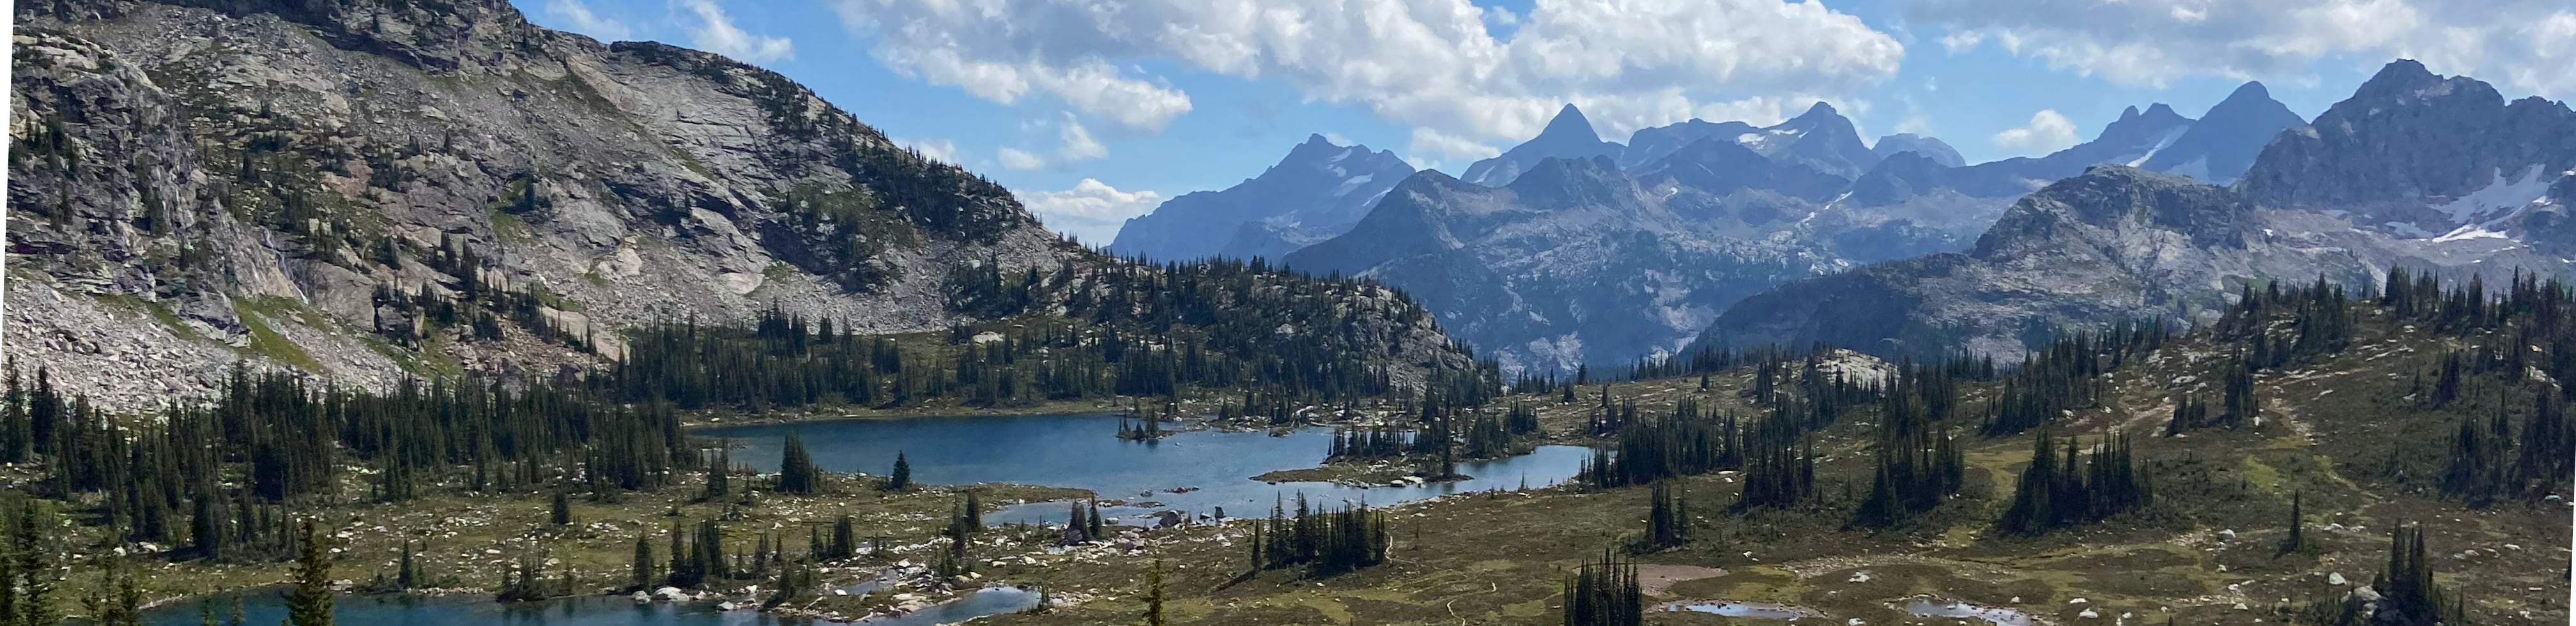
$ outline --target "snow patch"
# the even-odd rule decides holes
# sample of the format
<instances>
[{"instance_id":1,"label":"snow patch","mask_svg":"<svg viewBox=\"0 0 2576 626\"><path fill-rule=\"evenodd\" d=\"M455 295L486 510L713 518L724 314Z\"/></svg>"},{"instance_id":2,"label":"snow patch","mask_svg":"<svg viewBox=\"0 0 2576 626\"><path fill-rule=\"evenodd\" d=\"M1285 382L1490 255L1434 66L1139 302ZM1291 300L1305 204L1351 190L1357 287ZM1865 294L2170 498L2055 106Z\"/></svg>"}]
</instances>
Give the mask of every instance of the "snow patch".
<instances>
[{"instance_id":1,"label":"snow patch","mask_svg":"<svg viewBox=\"0 0 2576 626\"><path fill-rule=\"evenodd\" d=\"M2189 124L2183 124L2169 130L2144 154L2127 163L2131 167L2137 167L2151 159L2158 153L2171 145L2189 128Z\"/></svg>"},{"instance_id":2,"label":"snow patch","mask_svg":"<svg viewBox=\"0 0 2576 626\"><path fill-rule=\"evenodd\" d=\"M1772 129L1764 132L1741 134L1735 138L1736 142L1766 156L1772 153L1779 146L1796 140L1804 135L1806 131L1798 129Z\"/></svg>"},{"instance_id":3,"label":"snow patch","mask_svg":"<svg viewBox=\"0 0 2576 626\"><path fill-rule=\"evenodd\" d=\"M2461 226L2447 233L2434 238L2434 242L2445 242L2484 238L2505 239L2509 238L2506 234L2485 229L2475 224Z\"/></svg>"},{"instance_id":4,"label":"snow patch","mask_svg":"<svg viewBox=\"0 0 2576 626\"><path fill-rule=\"evenodd\" d=\"M1361 186L1370 182L1375 174L1362 174L1346 179L1333 190L1330 195L1336 197L1344 196L1354 191Z\"/></svg>"},{"instance_id":5,"label":"snow patch","mask_svg":"<svg viewBox=\"0 0 2576 626\"><path fill-rule=\"evenodd\" d=\"M2449 216L2452 224L2471 225L2496 222L2511 216L2521 208L2544 197L2549 186L2557 178L2540 175L2541 165L2534 164L2510 179L2502 169L2496 170L2495 179L2488 186L2439 206L2432 208Z\"/></svg>"}]
</instances>

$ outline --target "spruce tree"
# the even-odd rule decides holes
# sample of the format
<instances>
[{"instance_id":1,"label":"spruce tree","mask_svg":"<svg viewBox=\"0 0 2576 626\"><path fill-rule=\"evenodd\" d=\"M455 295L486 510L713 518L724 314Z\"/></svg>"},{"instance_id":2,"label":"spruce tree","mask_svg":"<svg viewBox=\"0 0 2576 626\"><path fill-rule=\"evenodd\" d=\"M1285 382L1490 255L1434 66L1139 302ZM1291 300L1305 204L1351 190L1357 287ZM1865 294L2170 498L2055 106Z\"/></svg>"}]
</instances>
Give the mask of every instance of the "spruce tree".
<instances>
[{"instance_id":1,"label":"spruce tree","mask_svg":"<svg viewBox=\"0 0 2576 626\"><path fill-rule=\"evenodd\" d=\"M631 586L637 590L650 591L655 577L655 559L648 536L640 534L635 542L631 576Z\"/></svg>"},{"instance_id":2,"label":"spruce tree","mask_svg":"<svg viewBox=\"0 0 2576 626\"><path fill-rule=\"evenodd\" d=\"M820 471L803 444L799 434L791 433L786 438L782 453L780 476L776 490L783 493L798 493L803 494L818 493L821 482Z\"/></svg>"},{"instance_id":3,"label":"spruce tree","mask_svg":"<svg viewBox=\"0 0 2576 626\"><path fill-rule=\"evenodd\" d=\"M55 624L57 617L52 603L53 577L49 574L55 571L52 548L41 533L50 524L34 498L24 498L24 509L18 517L14 550L18 562L14 570L24 579L16 598L19 624Z\"/></svg>"},{"instance_id":4,"label":"spruce tree","mask_svg":"<svg viewBox=\"0 0 2576 626\"><path fill-rule=\"evenodd\" d=\"M1642 624L1644 608L1642 590L1635 563L1621 561L1606 549L1599 561L1585 561L1563 584L1563 623L1567 626L1635 626Z\"/></svg>"},{"instance_id":5,"label":"spruce tree","mask_svg":"<svg viewBox=\"0 0 2576 626\"><path fill-rule=\"evenodd\" d=\"M886 490L900 491L909 489L912 485L911 469L905 454L899 451L888 481L886 485Z\"/></svg>"},{"instance_id":6,"label":"spruce tree","mask_svg":"<svg viewBox=\"0 0 2576 626\"><path fill-rule=\"evenodd\" d=\"M308 519L301 524L300 553L293 568L295 583L286 600L289 615L286 621L293 626L330 626L333 622L333 592L331 588L327 540L317 529L312 520Z\"/></svg>"},{"instance_id":7,"label":"spruce tree","mask_svg":"<svg viewBox=\"0 0 2576 626\"><path fill-rule=\"evenodd\" d=\"M1145 614L1145 623L1149 626L1165 626L1164 604L1165 585L1163 579L1163 562L1158 558L1154 562L1148 574L1147 606Z\"/></svg>"},{"instance_id":8,"label":"spruce tree","mask_svg":"<svg viewBox=\"0 0 2576 626\"><path fill-rule=\"evenodd\" d=\"M2301 494L2294 491L2288 533L2280 548L2280 552L2286 554L2302 551L2307 548L2304 530L2304 522L2302 509Z\"/></svg>"}]
</instances>

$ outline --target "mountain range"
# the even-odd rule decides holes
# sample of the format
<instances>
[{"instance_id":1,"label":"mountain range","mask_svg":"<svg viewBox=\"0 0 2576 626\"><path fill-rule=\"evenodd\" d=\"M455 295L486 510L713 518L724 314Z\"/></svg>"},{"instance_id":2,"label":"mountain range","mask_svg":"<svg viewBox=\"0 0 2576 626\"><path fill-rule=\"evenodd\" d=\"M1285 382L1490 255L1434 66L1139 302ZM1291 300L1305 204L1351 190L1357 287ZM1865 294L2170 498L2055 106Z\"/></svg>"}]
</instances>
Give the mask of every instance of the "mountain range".
<instances>
[{"instance_id":1,"label":"mountain range","mask_svg":"<svg viewBox=\"0 0 2576 626\"><path fill-rule=\"evenodd\" d=\"M1568 104L1533 139L1470 166L1458 178L1427 171L1393 183L1400 161L1388 154L1360 161L1383 165L1366 173L1348 164L1366 148L1343 148L1312 138L1267 172L1225 191L1187 194L1127 223L1111 251L1152 257L1265 256L1302 271L1367 276L1415 293L1452 333L1515 369L1555 373L1682 349L1736 301L1772 286L1861 266L1968 248L2020 197L2099 164L2130 166L2221 183L2238 178L2272 137L2305 122L2250 81L2195 121L2162 104L2129 109L2090 141L2044 156L1969 164L1938 138L1899 133L1866 143L1850 120L1824 102L1775 125L1694 120L1637 130L1625 144L1603 140L1578 108Z\"/></svg>"},{"instance_id":2,"label":"mountain range","mask_svg":"<svg viewBox=\"0 0 2576 626\"><path fill-rule=\"evenodd\" d=\"M1969 250L1891 262L1789 283L1745 299L1721 315L1703 339L1704 346L1824 343L1887 353L1940 353L1962 348L1982 354L2017 355L2054 330L2136 319L2191 324L2214 319L2239 291L2277 280L2316 280L2367 289L2395 266L2455 278L2478 275L2496 284L2516 273L2565 274L2572 263L2567 214L2576 186L2576 114L2563 104L2529 97L2506 103L2491 86L2467 77L2438 77L2413 60L2389 63L2348 98L2303 127L2279 135L2252 159L2243 178L2227 188L2121 165L2103 166L2048 186L2016 202Z\"/></svg>"}]
</instances>

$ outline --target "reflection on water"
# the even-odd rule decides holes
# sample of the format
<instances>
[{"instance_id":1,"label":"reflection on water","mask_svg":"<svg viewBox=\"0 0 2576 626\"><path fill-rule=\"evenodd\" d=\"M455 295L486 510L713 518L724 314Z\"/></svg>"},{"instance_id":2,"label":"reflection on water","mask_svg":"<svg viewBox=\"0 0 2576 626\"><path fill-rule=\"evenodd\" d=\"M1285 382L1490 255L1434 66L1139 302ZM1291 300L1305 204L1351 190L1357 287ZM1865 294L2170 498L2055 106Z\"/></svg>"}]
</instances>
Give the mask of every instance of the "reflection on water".
<instances>
[{"instance_id":1,"label":"reflection on water","mask_svg":"<svg viewBox=\"0 0 2576 626\"><path fill-rule=\"evenodd\" d=\"M557 626L775 626L805 624L802 620L783 621L767 614L749 611L719 611L708 605L658 603L638 604L623 596L584 596L529 603L497 603L488 594L432 597L400 596L363 596L338 598L334 612L335 623L374 626L471 626L490 625ZM242 597L247 625L281 624L288 612L276 593L257 593ZM185 602L149 610L145 623L151 626L194 626L200 623L199 602ZM230 611L230 597L206 599L215 606L219 620Z\"/></svg>"},{"instance_id":2,"label":"reflection on water","mask_svg":"<svg viewBox=\"0 0 2576 626\"><path fill-rule=\"evenodd\" d=\"M887 473L897 452L905 453L916 481L932 484L998 482L1089 489L1108 499L1153 502L1165 508L1212 514L1219 506L1236 516L1263 516L1274 501L1304 493L1313 504L1330 505L1345 501L1384 505L1452 493L1548 487L1570 480L1591 457L1589 448L1545 445L1532 454L1506 459L1461 463L1459 471L1475 478L1445 484L1364 489L1328 483L1265 483L1249 479L1271 471L1315 467L1329 448L1330 431L1314 427L1285 433L1202 431L1182 433L1149 443L1115 439L1117 418L1109 415L1032 415L1028 416L853 420L706 429L697 435L732 439L743 446L732 458L752 467L775 471L785 435L798 432L820 466L829 471ZM337 623L390 626L796 626L810 622L751 611L721 611L704 604L636 603L625 596L588 596L502 605L486 594L438 597L390 596L343 597L334 608ZM1029 609L1041 601L1036 591L997 585L908 615L862 622L882 626L925 626ZM231 596L162 606L149 611L145 622L153 626L198 625L200 602L213 602L219 619L230 611ZM989 523L1064 521L1068 506L1059 502L1005 507L987 516ZM286 617L280 594L269 591L242 595L247 624L276 624ZM1103 507L1103 515L1142 518L1148 507Z\"/></svg>"},{"instance_id":3,"label":"reflection on water","mask_svg":"<svg viewBox=\"0 0 2576 626\"><path fill-rule=\"evenodd\" d=\"M1809 614L1798 609L1782 605L1720 601L1700 603L1672 603L1663 605L1662 610L1668 612L1692 612L1713 614L1722 616L1761 619L1776 619L1787 620L1807 617Z\"/></svg>"},{"instance_id":4,"label":"reflection on water","mask_svg":"<svg viewBox=\"0 0 2576 626\"><path fill-rule=\"evenodd\" d=\"M1999 626L2032 626L2038 622L2030 616L2017 610L1995 607L1987 607L1956 602L1942 603L1923 598L1916 598L1907 602L1903 607L1908 613L1923 617L1939 617L1983 620Z\"/></svg>"},{"instance_id":5,"label":"reflection on water","mask_svg":"<svg viewBox=\"0 0 2576 626\"><path fill-rule=\"evenodd\" d=\"M1017 483L1093 490L1102 498L1160 505L1153 507L1104 507L1103 514L1131 523L1149 511L1173 509L1211 515L1218 506L1234 517L1265 516L1274 503L1302 492L1314 503L1330 505L1348 501L1384 505L1452 493L1548 487L1571 479L1592 456L1589 448L1545 445L1532 454L1506 459L1461 463L1459 471L1473 479L1429 486L1361 488L1318 482L1267 484L1249 478L1276 470L1313 467L1323 462L1331 435L1328 429L1306 428L1275 436L1268 432L1191 431L1147 443L1114 438L1118 418L1112 415L1032 415L892 420L850 420L727 427L703 430L698 435L734 439L740 446L732 458L757 469L775 470L786 435L795 432L826 471L887 473L898 451L905 455L916 481L932 484ZM1065 504L1040 503L1000 508L986 517L989 524L1061 522L1070 514Z\"/></svg>"}]
</instances>

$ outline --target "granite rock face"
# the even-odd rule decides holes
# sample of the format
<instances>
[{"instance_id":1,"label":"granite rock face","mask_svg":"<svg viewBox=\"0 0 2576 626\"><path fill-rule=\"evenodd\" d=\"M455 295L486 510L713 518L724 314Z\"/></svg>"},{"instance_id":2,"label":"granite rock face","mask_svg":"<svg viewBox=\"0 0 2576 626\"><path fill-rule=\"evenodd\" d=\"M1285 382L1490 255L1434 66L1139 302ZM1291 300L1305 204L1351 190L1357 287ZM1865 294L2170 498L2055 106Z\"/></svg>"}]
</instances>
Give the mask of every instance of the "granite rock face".
<instances>
[{"instance_id":1,"label":"granite rock face","mask_svg":"<svg viewBox=\"0 0 2576 626\"><path fill-rule=\"evenodd\" d=\"M1796 219L1763 202L1732 206L1704 193L1676 189L1668 196L1622 174L1609 158L1542 160L1501 188L1477 185L1428 170L1399 185L1351 232L1291 253L1284 260L1294 270L1368 277L1404 288L1429 308L1452 334L1499 360L1507 371L1570 373L1578 366L1628 362L1640 355L1675 351L1732 301L1774 284L1843 267L1833 254L1802 235L1751 236L1753 230Z\"/></svg>"},{"instance_id":2,"label":"granite rock face","mask_svg":"<svg viewBox=\"0 0 2576 626\"><path fill-rule=\"evenodd\" d=\"M291 367L364 386L432 372L423 362L453 363L456 370L504 378L598 365L619 352L616 330L661 321L745 322L769 306L875 333L926 331L973 319L951 309L951 270L971 262L1050 271L1118 263L1046 232L1000 185L908 151L786 77L707 53L650 43L607 43L531 26L506 1L106 0L22 5L15 39L7 290L9 354L24 368L51 367L62 384L122 410L179 400L232 366ZM595 350L574 350L512 325L500 341L423 341L421 349L387 342L377 330L419 327L414 320L382 319L381 295L482 291L543 293L546 324L596 337ZM1356 289L1318 291L1360 312L1393 361L1464 363L1430 322L1399 321L1400 302ZM477 270L432 261L471 250Z\"/></svg>"}]
</instances>

